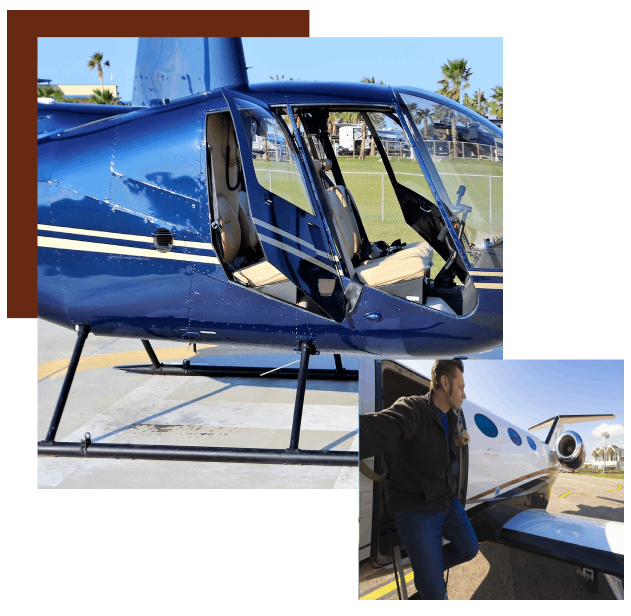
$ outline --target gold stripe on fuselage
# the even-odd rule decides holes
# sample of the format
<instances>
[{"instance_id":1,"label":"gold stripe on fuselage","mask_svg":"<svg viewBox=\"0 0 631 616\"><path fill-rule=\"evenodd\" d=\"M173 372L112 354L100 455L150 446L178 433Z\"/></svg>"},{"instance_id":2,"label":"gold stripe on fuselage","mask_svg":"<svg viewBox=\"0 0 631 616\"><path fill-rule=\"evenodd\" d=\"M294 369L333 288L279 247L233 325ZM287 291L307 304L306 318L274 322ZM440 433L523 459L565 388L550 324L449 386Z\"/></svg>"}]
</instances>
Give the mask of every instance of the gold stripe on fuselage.
<instances>
[{"instance_id":1,"label":"gold stripe on fuselage","mask_svg":"<svg viewBox=\"0 0 631 616\"><path fill-rule=\"evenodd\" d=\"M38 246L48 248L72 250L100 253L142 257L154 259L181 260L179 261L197 262L213 264L219 264L219 260L217 257L202 255L197 255L169 252L163 253L151 248L141 248L83 241L40 236L38 236Z\"/></svg>"}]
</instances>

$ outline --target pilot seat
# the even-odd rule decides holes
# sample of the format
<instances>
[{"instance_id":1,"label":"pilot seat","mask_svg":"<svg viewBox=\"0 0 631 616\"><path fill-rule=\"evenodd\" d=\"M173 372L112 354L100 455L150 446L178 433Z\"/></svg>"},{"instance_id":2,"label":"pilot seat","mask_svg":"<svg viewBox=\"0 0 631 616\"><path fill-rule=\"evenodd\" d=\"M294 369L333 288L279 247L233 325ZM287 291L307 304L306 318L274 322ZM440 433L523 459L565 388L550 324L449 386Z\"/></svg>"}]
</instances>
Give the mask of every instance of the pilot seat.
<instances>
[{"instance_id":1,"label":"pilot seat","mask_svg":"<svg viewBox=\"0 0 631 616\"><path fill-rule=\"evenodd\" d=\"M355 268L358 277L365 284L396 296L420 303L427 304L433 308L453 313L452 309L441 300L434 301L438 298L426 298L425 278L429 277L432 264L433 248L426 242L418 242L404 247L400 250L379 258L364 261ZM361 237L356 219L350 204L353 203L351 193L343 186L332 186L325 191L329 206L349 256L356 262L360 257Z\"/></svg>"}]
</instances>

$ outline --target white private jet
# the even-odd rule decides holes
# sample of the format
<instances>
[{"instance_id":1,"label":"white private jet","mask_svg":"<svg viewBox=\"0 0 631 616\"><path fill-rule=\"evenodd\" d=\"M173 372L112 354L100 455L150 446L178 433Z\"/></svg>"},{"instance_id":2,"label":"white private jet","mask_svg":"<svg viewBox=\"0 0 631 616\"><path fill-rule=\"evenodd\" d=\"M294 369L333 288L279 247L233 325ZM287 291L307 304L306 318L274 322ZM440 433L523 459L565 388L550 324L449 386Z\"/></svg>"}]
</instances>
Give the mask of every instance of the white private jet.
<instances>
[{"instance_id":1,"label":"white private jet","mask_svg":"<svg viewBox=\"0 0 631 616\"><path fill-rule=\"evenodd\" d=\"M599 571L604 574L617 599L623 599L624 559L624 523L564 514L553 514L546 511L552 486L560 469L580 469L586 456L585 444L577 433L564 428L565 424L611 419L616 415L559 415L526 430L465 399L459 416L458 431L466 429L470 437L469 445L461 448L457 471L458 497L463 504L480 543L490 541L577 565L589 591L596 592ZM382 491L387 492L387 468L391 467L392 452L363 461L370 467L360 477L360 531L359 562L367 560L375 567L390 565L394 557L395 577L402 571L400 543L391 513L386 515ZM360 414L375 412L388 408L401 396L424 395L429 391L430 380L398 360L361 360L359 373ZM530 431L550 427L544 442ZM401 583L402 598L407 598L405 583Z\"/></svg>"}]
</instances>

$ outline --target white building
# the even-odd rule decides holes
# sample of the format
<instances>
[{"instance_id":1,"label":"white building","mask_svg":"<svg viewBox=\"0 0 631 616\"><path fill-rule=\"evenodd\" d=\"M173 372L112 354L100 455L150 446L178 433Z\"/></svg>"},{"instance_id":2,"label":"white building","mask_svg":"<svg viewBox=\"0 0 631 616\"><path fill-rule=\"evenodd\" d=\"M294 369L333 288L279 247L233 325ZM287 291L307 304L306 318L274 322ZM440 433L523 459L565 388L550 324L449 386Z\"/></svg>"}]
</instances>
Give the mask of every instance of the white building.
<instances>
[{"instance_id":1,"label":"white building","mask_svg":"<svg viewBox=\"0 0 631 616\"><path fill-rule=\"evenodd\" d=\"M607 447L605 452L603 447L596 448L592 451L593 461L586 463L586 466L599 467L603 468L603 454L604 453L604 463L607 468L624 470L624 449L612 444Z\"/></svg>"}]
</instances>

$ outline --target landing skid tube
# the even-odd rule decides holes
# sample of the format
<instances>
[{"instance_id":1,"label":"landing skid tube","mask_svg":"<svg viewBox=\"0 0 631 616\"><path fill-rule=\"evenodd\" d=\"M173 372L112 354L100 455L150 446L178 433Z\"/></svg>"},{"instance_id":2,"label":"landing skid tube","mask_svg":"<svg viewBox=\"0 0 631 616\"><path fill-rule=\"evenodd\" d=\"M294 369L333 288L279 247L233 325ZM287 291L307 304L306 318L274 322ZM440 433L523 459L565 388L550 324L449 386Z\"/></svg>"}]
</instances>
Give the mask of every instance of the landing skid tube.
<instances>
[{"instance_id":1,"label":"landing skid tube","mask_svg":"<svg viewBox=\"0 0 631 616\"><path fill-rule=\"evenodd\" d=\"M281 367L276 369L261 367L201 366L197 365L191 365L189 360L184 360L182 365L166 364L160 363L148 340L141 340L151 360L152 364L114 366L117 370L143 374L177 376L239 377L277 379L296 379L299 375L299 369ZM336 369L311 369L307 375L310 380L358 381L358 371L343 368L340 355L334 354Z\"/></svg>"},{"instance_id":2,"label":"landing skid tube","mask_svg":"<svg viewBox=\"0 0 631 616\"><path fill-rule=\"evenodd\" d=\"M124 444L92 443L90 433L80 442L55 442L55 438L85 341L90 331L90 325L77 326L78 337L51 423L45 440L38 443L38 456L109 458L222 462L335 466L358 466L358 453L342 451L302 450L298 448L308 369L310 355L317 352L311 342L301 342L299 346L301 356L299 369L291 371L298 380L289 449L218 448L214 447ZM336 356L336 370L319 370L320 378L336 378L323 376L322 373L336 373L339 381L357 379L356 372L342 369L340 357ZM162 370L169 367L160 364L148 340L142 340L152 362L153 374L171 374ZM238 374L226 374L226 368L218 367L222 376L243 376L242 372ZM176 374L205 374L192 370L189 364L187 372L176 372ZM243 368L227 368L228 372ZM186 365L173 367L184 369ZM126 370L130 367L119 367ZM293 378L286 376L277 378Z\"/></svg>"}]
</instances>

